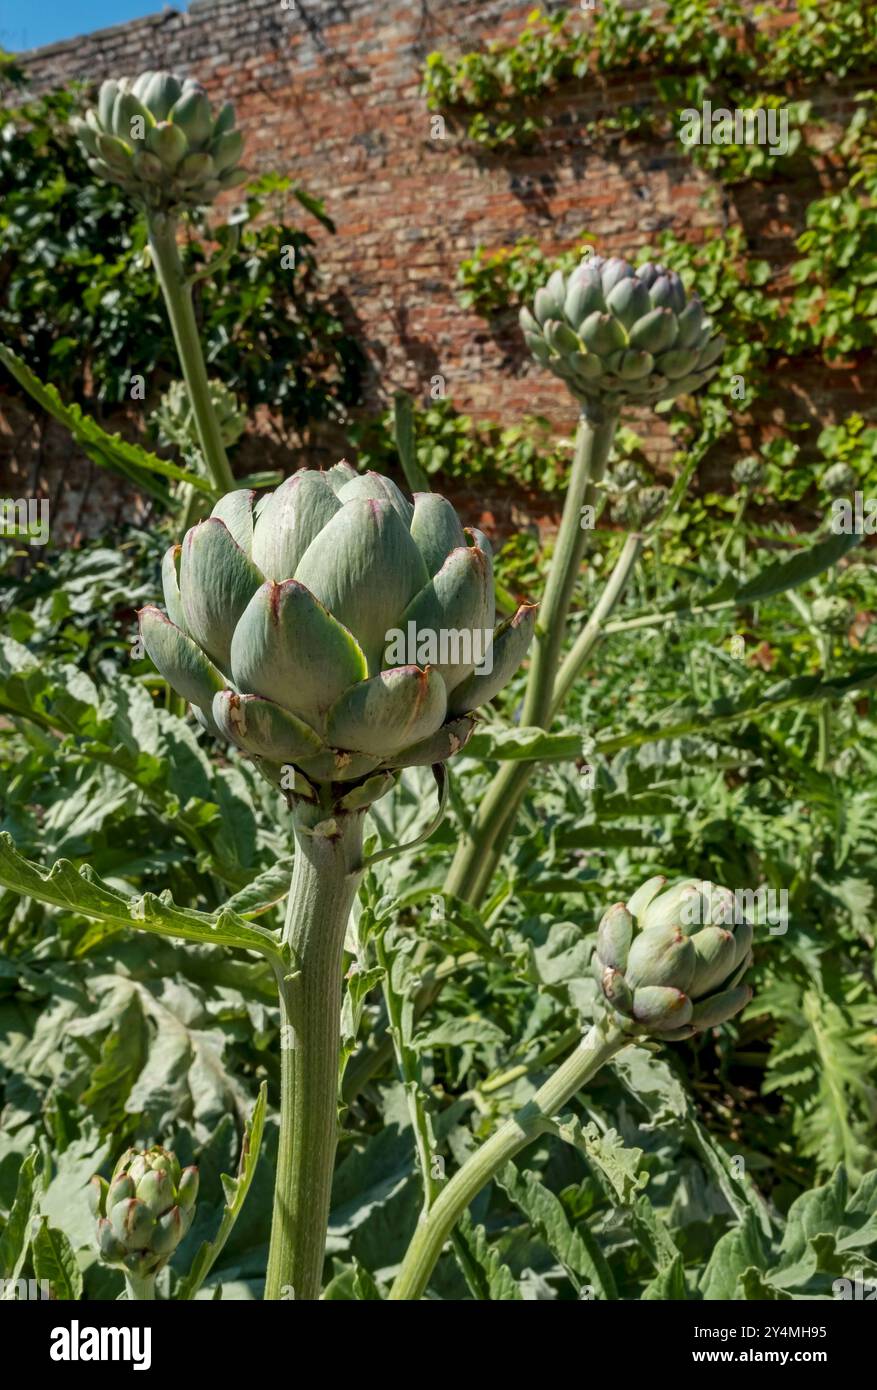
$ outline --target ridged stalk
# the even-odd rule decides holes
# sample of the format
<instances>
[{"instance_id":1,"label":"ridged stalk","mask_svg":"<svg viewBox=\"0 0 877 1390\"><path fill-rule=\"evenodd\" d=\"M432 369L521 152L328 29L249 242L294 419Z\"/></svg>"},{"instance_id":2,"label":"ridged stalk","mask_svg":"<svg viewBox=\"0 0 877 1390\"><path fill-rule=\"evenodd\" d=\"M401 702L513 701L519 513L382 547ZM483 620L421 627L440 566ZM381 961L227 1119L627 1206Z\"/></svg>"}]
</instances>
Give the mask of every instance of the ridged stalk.
<instances>
[{"instance_id":1,"label":"ridged stalk","mask_svg":"<svg viewBox=\"0 0 877 1390\"><path fill-rule=\"evenodd\" d=\"M604 474L617 425L617 417L612 416L598 423L583 417L580 421L569 485L544 598L540 611L521 722L525 726L549 727L552 715L554 686L567 623L569 608L585 549L587 533L582 527L582 511ZM491 874L485 867L492 854L498 854L514 818L514 812L536 766L525 763L509 763L501 768L470 828L462 840L446 880L446 890L470 901L478 901Z\"/></svg>"},{"instance_id":2,"label":"ridged stalk","mask_svg":"<svg viewBox=\"0 0 877 1390\"><path fill-rule=\"evenodd\" d=\"M125 1276L126 1297L128 1301L155 1301L155 1274L149 1274L142 1277L126 1271Z\"/></svg>"},{"instance_id":3,"label":"ridged stalk","mask_svg":"<svg viewBox=\"0 0 877 1390\"><path fill-rule=\"evenodd\" d=\"M391 1300L415 1301L422 1298L446 1241L456 1223L476 1196L502 1167L543 1133L545 1121L552 1119L601 1067L630 1042L631 1038L605 1019L592 1028L576 1049L550 1077L525 1106L509 1119L464 1163L419 1222L389 1296Z\"/></svg>"},{"instance_id":4,"label":"ridged stalk","mask_svg":"<svg viewBox=\"0 0 877 1390\"><path fill-rule=\"evenodd\" d=\"M320 1295L338 1125L338 1087L342 953L347 924L360 876L364 811L323 819L328 813L313 803L298 801L294 811L296 850L284 935L290 954L289 972L279 979L281 1010L281 1093L279 1146L265 1300L316 1300Z\"/></svg>"},{"instance_id":5,"label":"ridged stalk","mask_svg":"<svg viewBox=\"0 0 877 1390\"><path fill-rule=\"evenodd\" d=\"M205 463L217 492L223 494L234 489L235 483L223 443L220 425L210 397L206 367L194 312L191 288L180 257L176 239L177 219L165 213L153 213L148 218L148 235L155 269L164 298L190 402Z\"/></svg>"}]
</instances>

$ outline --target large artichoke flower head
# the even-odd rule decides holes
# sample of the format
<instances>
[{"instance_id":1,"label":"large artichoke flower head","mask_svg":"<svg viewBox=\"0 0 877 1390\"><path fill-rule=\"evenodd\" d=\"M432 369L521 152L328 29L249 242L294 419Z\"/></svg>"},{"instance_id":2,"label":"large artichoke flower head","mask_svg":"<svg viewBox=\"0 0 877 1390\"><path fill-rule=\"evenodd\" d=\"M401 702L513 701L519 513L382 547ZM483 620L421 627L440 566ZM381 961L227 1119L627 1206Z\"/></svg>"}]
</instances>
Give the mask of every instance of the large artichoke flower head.
<instances>
[{"instance_id":1,"label":"large artichoke flower head","mask_svg":"<svg viewBox=\"0 0 877 1390\"><path fill-rule=\"evenodd\" d=\"M249 177L239 164L243 146L242 133L235 129L234 107L228 103L215 113L204 88L196 80L180 78L166 71L147 71L135 77L102 82L96 107L88 110L84 119L74 118L72 125L94 175L117 184L148 209L168 212L178 208L201 206L213 200L222 190L239 186Z\"/></svg>"},{"instance_id":2,"label":"large artichoke flower head","mask_svg":"<svg viewBox=\"0 0 877 1390\"><path fill-rule=\"evenodd\" d=\"M377 474L359 475L344 461L327 471L300 470L267 496L244 490L229 493L164 557L163 584L168 614L151 605L140 612L143 644L162 676L192 704L198 722L254 758L268 777L283 790L312 797L327 784L341 784L336 794L345 808L364 805L389 789L399 768L441 763L464 745L473 727L472 712L505 686L525 655L534 628L535 608L523 604L513 617L496 626L490 542L480 532L464 530L451 503L434 493L418 494L412 505L391 480Z\"/></svg>"},{"instance_id":3,"label":"large artichoke flower head","mask_svg":"<svg viewBox=\"0 0 877 1390\"><path fill-rule=\"evenodd\" d=\"M679 1040L718 1025L738 1014L750 999L752 991L742 980L751 962L752 926L741 910L738 894L709 882L685 879L667 886L662 876L649 879L625 902L610 906L599 924L594 965L605 996L617 1019L632 1032L667 1040Z\"/></svg>"},{"instance_id":4,"label":"large artichoke flower head","mask_svg":"<svg viewBox=\"0 0 877 1390\"><path fill-rule=\"evenodd\" d=\"M536 294L532 310L522 307L519 321L532 354L565 382L586 413L596 418L618 413L627 404L655 404L695 391L715 374L726 342L716 331L698 296L687 294L679 274L651 261L636 268L622 258L590 255L568 276L556 270Z\"/></svg>"},{"instance_id":5,"label":"large artichoke flower head","mask_svg":"<svg viewBox=\"0 0 877 1390\"><path fill-rule=\"evenodd\" d=\"M97 1242L102 1260L141 1278L158 1272L168 1261L190 1228L193 1217L199 1182L198 1169L193 1165L182 1170L176 1155L158 1145L146 1150L129 1149L119 1159L109 1182L98 1176L91 1178L90 1197L93 1215L97 1218Z\"/></svg>"}]
</instances>

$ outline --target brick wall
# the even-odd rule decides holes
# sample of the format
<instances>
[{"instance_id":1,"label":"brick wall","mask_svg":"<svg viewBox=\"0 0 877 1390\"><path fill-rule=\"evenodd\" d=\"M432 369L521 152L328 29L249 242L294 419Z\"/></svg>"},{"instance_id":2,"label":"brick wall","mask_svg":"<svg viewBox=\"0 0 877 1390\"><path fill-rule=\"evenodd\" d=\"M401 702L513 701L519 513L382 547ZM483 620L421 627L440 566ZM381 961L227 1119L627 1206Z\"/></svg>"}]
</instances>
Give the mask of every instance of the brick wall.
<instances>
[{"instance_id":1,"label":"brick wall","mask_svg":"<svg viewBox=\"0 0 877 1390\"><path fill-rule=\"evenodd\" d=\"M709 236L710 228L742 220L757 252L779 267L789 258L806 206L830 177L827 167L809 168L799 182L729 191L710 211L701 204L708 182L677 145L615 140L592 145L581 131L585 119L644 95L628 78L592 81L551 101L552 127L539 154L481 157L465 149L456 135L434 140L419 85L422 60L434 47L459 50L520 31L531 5L500 0L285 0L205 0L194 0L188 13L165 12L21 56L36 87L169 65L202 79L212 94L235 100L251 169L286 171L325 201L339 234L316 234L320 266L343 286L375 370L368 388L371 405L398 385L425 396L430 378L441 373L455 406L507 422L534 411L569 429L574 413L563 387L523 359L514 329L492 330L481 318L460 308L453 289L457 266L481 242L493 248L530 232L549 249L566 247L584 228L596 234L600 252L635 252L665 227L692 237ZM827 372L821 363L778 366L773 399L741 436L740 448L781 419L828 421L855 408L873 416L877 375L873 363ZM854 94L870 84L861 77L813 91L815 111L839 123L848 118ZM653 455L661 461L671 450L659 420L650 415L642 423Z\"/></svg>"}]
</instances>

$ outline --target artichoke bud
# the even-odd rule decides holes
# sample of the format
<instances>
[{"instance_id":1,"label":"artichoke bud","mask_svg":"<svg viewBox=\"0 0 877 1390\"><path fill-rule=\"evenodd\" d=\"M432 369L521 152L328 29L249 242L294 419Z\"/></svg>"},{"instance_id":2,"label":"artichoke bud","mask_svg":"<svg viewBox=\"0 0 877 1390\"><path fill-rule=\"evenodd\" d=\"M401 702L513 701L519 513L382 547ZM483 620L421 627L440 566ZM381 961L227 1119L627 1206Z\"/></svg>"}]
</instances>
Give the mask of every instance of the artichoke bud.
<instances>
[{"instance_id":1,"label":"artichoke bud","mask_svg":"<svg viewBox=\"0 0 877 1390\"><path fill-rule=\"evenodd\" d=\"M852 616L851 606L838 595L821 596L814 601L811 608L812 619L817 626L831 633L843 633L848 629Z\"/></svg>"},{"instance_id":2,"label":"artichoke bud","mask_svg":"<svg viewBox=\"0 0 877 1390\"><path fill-rule=\"evenodd\" d=\"M752 924L736 920L736 896L730 889L694 880L682 880L666 888L663 876L654 876L632 894L625 907L616 904L607 911L599 925L595 960L603 969L598 974L606 1000L619 1012L633 1019L634 1029L667 1041L687 1039L702 1029L719 1025L739 1012L752 995L742 979L751 962Z\"/></svg>"},{"instance_id":3,"label":"artichoke bud","mask_svg":"<svg viewBox=\"0 0 877 1390\"><path fill-rule=\"evenodd\" d=\"M736 462L732 469L732 479L738 488L750 488L758 486L764 480L764 469L758 458L754 456L748 456Z\"/></svg>"},{"instance_id":4,"label":"artichoke bud","mask_svg":"<svg viewBox=\"0 0 877 1390\"><path fill-rule=\"evenodd\" d=\"M106 1262L140 1275L154 1274L161 1269L190 1227L198 1188L197 1168L191 1166L181 1173L179 1161L171 1151L156 1146L146 1151L127 1150L119 1160L109 1186L100 1177L92 1180L91 1199L99 1217L96 1230L98 1249Z\"/></svg>"},{"instance_id":5,"label":"artichoke bud","mask_svg":"<svg viewBox=\"0 0 877 1390\"><path fill-rule=\"evenodd\" d=\"M598 927L597 942L597 953L603 965L623 972L626 966L633 934L633 919L624 905L619 903L610 908L604 915Z\"/></svg>"},{"instance_id":6,"label":"artichoke bud","mask_svg":"<svg viewBox=\"0 0 877 1390\"><path fill-rule=\"evenodd\" d=\"M716 373L725 340L713 334L713 326L696 294L690 300L678 274L650 261L636 270L622 258L593 256L565 279L559 270L536 293L533 313L521 313L521 327L533 355L564 381L585 409L619 411L626 403L655 404L698 389ZM598 367L584 368L572 340L576 333ZM574 336L558 332L556 325L563 317Z\"/></svg>"},{"instance_id":7,"label":"artichoke bud","mask_svg":"<svg viewBox=\"0 0 877 1390\"><path fill-rule=\"evenodd\" d=\"M135 79L102 83L96 109L88 110L84 122L74 117L71 125L88 158L90 167L97 176L117 183L154 214L172 212L209 203L223 189L235 187L246 180L248 174L238 166L244 140L234 128L234 110L228 103L214 116L208 96L201 86L166 72L145 72Z\"/></svg>"},{"instance_id":8,"label":"artichoke bud","mask_svg":"<svg viewBox=\"0 0 877 1390\"><path fill-rule=\"evenodd\" d=\"M202 727L234 744L289 796L313 798L315 787L325 786L342 812L389 789L399 768L443 762L463 747L473 727L473 710L503 689L524 658L535 628L535 608L523 604L510 622L496 623L491 553L479 534L465 532L450 504L434 494L419 495L413 505L389 479L339 465L326 473L303 469L254 505L254 494L241 489L218 501L210 518L188 531L180 552L167 557L162 571L169 616L150 605L139 614L145 649L169 684L189 701ZM364 801L350 784L369 782Z\"/></svg>"}]
</instances>

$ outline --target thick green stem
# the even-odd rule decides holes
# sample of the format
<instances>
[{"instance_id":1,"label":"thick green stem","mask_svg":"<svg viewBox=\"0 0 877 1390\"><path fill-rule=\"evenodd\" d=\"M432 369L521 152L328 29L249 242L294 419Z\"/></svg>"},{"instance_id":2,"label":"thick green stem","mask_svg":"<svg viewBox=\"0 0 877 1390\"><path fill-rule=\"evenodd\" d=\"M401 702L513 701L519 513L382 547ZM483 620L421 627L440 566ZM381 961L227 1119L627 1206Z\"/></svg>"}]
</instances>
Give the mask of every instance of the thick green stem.
<instances>
[{"instance_id":1,"label":"thick green stem","mask_svg":"<svg viewBox=\"0 0 877 1390\"><path fill-rule=\"evenodd\" d=\"M125 1276L126 1297L128 1301L155 1301L155 1274L150 1274L139 1276L126 1271Z\"/></svg>"},{"instance_id":2,"label":"thick green stem","mask_svg":"<svg viewBox=\"0 0 877 1390\"><path fill-rule=\"evenodd\" d=\"M540 610L522 717L522 725L548 727L551 720L555 679L566 628L569 607L585 549L588 530L582 526L582 509L594 497L595 489L604 474L617 424L616 415L597 423L583 417L580 421L569 485L544 598ZM446 890L470 901L478 901L491 875L493 862L502 845L501 832L511 826L517 806L535 767L524 764L508 764L500 770L471 827L460 843L445 884Z\"/></svg>"},{"instance_id":3,"label":"thick green stem","mask_svg":"<svg viewBox=\"0 0 877 1390\"><path fill-rule=\"evenodd\" d=\"M572 647L561 665L553 689L551 714L553 719L559 712L571 688L582 672L593 649L602 634L603 625L616 607L639 557L644 539L639 533L631 533L626 539L612 572L597 603L579 633Z\"/></svg>"},{"instance_id":4,"label":"thick green stem","mask_svg":"<svg viewBox=\"0 0 877 1390\"><path fill-rule=\"evenodd\" d=\"M544 726L549 717L559 657L563 644L569 607L585 550L587 531L583 524L582 509L604 474L618 422L617 416L610 416L600 423L595 423L584 417L580 420L573 463L563 512L543 601L540 607L522 719L524 726Z\"/></svg>"},{"instance_id":5,"label":"thick green stem","mask_svg":"<svg viewBox=\"0 0 877 1390\"><path fill-rule=\"evenodd\" d=\"M542 1131L546 1120L552 1119L596 1072L632 1039L614 1025L603 1020L592 1028L576 1049L535 1094L532 1100L507 1121L478 1149L469 1157L437 1198L428 1213L421 1217L390 1294L391 1300L417 1301L423 1296L443 1247L455 1224L480 1191L507 1162L536 1139Z\"/></svg>"},{"instance_id":6,"label":"thick green stem","mask_svg":"<svg viewBox=\"0 0 877 1390\"><path fill-rule=\"evenodd\" d=\"M152 213L148 219L148 234L154 265L163 294L205 462L217 492L223 494L234 489L235 482L227 457L217 416L210 398L207 373L193 307L191 289L180 258L176 237L177 219L165 213Z\"/></svg>"},{"instance_id":7,"label":"thick green stem","mask_svg":"<svg viewBox=\"0 0 877 1390\"><path fill-rule=\"evenodd\" d=\"M364 811L323 818L328 813L313 803L298 801L294 813L296 851L284 935L291 956L288 972L279 979L281 1010L281 1088L280 1133L270 1247L265 1292L265 1300L317 1300L320 1295L334 1160L337 1141L342 951L348 919L360 876Z\"/></svg>"}]
</instances>

